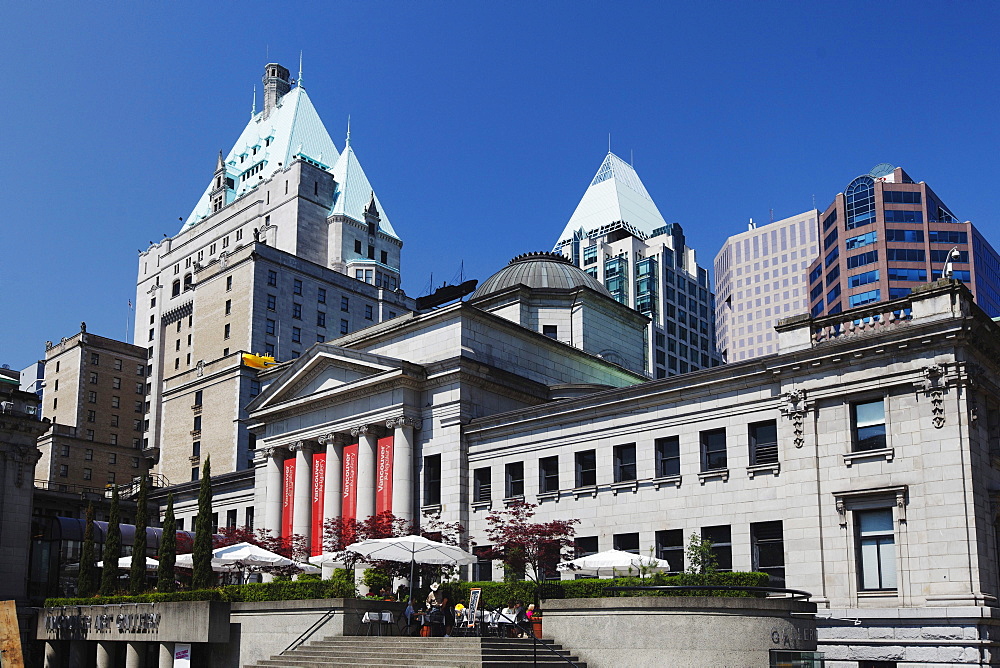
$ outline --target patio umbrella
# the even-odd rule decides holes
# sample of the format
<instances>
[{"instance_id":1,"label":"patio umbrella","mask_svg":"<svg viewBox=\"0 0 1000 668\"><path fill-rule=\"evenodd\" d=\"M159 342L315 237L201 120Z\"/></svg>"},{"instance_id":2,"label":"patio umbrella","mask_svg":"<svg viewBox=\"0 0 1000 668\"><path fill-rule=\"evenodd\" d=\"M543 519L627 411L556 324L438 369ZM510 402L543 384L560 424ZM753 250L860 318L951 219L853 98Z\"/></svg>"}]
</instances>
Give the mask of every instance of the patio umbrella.
<instances>
[{"instance_id":1,"label":"patio umbrella","mask_svg":"<svg viewBox=\"0 0 1000 668\"><path fill-rule=\"evenodd\" d=\"M665 560L655 558L617 550L609 550L561 563L557 566L557 570L600 576L602 571L606 574L637 572L660 572L669 570L669 563Z\"/></svg>"},{"instance_id":2,"label":"patio umbrella","mask_svg":"<svg viewBox=\"0 0 1000 668\"><path fill-rule=\"evenodd\" d=\"M323 553L323 554L311 556L308 559L309 563L318 566L331 566L337 568L343 568L347 566L342 560L342 555L339 553Z\"/></svg>"},{"instance_id":3,"label":"patio umbrella","mask_svg":"<svg viewBox=\"0 0 1000 668\"><path fill-rule=\"evenodd\" d=\"M255 545L248 543L241 543L216 549L212 551L212 566L214 571L224 572L260 570L267 567L295 566L305 573L319 573L321 569L306 563L298 562ZM187 568L193 568L193 554L177 555L176 565Z\"/></svg>"},{"instance_id":4,"label":"patio umbrella","mask_svg":"<svg viewBox=\"0 0 1000 668\"><path fill-rule=\"evenodd\" d=\"M433 541L418 535L378 539L370 539L348 546L347 550L373 560L380 560L411 563L410 580L410 587L413 587L415 564L465 565L477 562L477 557L459 547Z\"/></svg>"},{"instance_id":5,"label":"patio umbrella","mask_svg":"<svg viewBox=\"0 0 1000 668\"><path fill-rule=\"evenodd\" d=\"M123 556L118 561L118 569L131 569L132 556ZM155 559L150 557L146 557L146 570L158 570L159 562ZM103 568L103 560L97 563L97 568Z\"/></svg>"}]
</instances>

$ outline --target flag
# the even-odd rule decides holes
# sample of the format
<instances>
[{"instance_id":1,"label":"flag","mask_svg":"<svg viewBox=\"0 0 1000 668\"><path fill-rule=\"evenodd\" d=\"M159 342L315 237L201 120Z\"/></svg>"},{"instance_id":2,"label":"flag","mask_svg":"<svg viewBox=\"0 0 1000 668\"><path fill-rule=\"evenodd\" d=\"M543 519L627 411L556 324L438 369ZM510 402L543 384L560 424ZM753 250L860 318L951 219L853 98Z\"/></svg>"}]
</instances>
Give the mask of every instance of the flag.
<instances>
[{"instance_id":1,"label":"flag","mask_svg":"<svg viewBox=\"0 0 1000 668\"><path fill-rule=\"evenodd\" d=\"M131 309L132 307L132 303L130 299L128 301L128 308Z\"/></svg>"}]
</instances>

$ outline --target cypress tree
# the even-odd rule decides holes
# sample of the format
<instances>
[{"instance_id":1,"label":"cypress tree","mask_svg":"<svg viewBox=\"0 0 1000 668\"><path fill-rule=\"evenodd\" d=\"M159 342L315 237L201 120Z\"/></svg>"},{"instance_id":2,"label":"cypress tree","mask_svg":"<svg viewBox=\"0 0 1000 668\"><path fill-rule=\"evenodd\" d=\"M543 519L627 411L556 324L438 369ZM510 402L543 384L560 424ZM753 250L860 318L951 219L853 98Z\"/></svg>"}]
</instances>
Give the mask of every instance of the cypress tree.
<instances>
[{"instance_id":1,"label":"cypress tree","mask_svg":"<svg viewBox=\"0 0 1000 668\"><path fill-rule=\"evenodd\" d=\"M174 515L172 493L169 493L164 518L159 554L158 577L157 588L158 592L172 592L176 590L175 573L176 545L176 521Z\"/></svg>"},{"instance_id":2,"label":"cypress tree","mask_svg":"<svg viewBox=\"0 0 1000 668\"><path fill-rule=\"evenodd\" d=\"M135 523L135 535L134 539L129 584L129 594L134 595L142 594L146 587L146 552L147 548L146 533L148 521L148 476L144 475L141 480L139 493L137 501L137 509Z\"/></svg>"},{"instance_id":3,"label":"cypress tree","mask_svg":"<svg viewBox=\"0 0 1000 668\"><path fill-rule=\"evenodd\" d=\"M102 556L104 565L99 593L104 596L109 596L116 593L118 584L118 562L121 555L121 537L118 486L113 486L112 498L109 523Z\"/></svg>"},{"instance_id":4,"label":"cypress tree","mask_svg":"<svg viewBox=\"0 0 1000 668\"><path fill-rule=\"evenodd\" d=\"M214 574L211 563L212 557L212 496L210 474L210 457L207 457L203 468L198 503L198 511L193 548L193 565L192 590L205 589L211 587L214 582Z\"/></svg>"},{"instance_id":5,"label":"cypress tree","mask_svg":"<svg viewBox=\"0 0 1000 668\"><path fill-rule=\"evenodd\" d=\"M86 514L86 523L80 560L77 587L79 597L91 597L95 591L95 556L94 533L94 509L92 503L88 503Z\"/></svg>"}]
</instances>

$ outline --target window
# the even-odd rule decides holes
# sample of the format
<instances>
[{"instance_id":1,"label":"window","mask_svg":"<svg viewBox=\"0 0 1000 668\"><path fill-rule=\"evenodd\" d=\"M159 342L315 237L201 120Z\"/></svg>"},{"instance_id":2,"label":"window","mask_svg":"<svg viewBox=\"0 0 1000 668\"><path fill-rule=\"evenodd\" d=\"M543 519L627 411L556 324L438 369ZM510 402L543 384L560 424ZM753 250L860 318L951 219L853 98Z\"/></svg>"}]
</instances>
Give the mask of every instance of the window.
<instances>
[{"instance_id":1,"label":"window","mask_svg":"<svg viewBox=\"0 0 1000 668\"><path fill-rule=\"evenodd\" d=\"M134 412L138 413L142 413L144 412L143 407L144 409L143 402L141 401L136 401L134 405Z\"/></svg>"},{"instance_id":2,"label":"window","mask_svg":"<svg viewBox=\"0 0 1000 668\"><path fill-rule=\"evenodd\" d=\"M111 417L110 425L113 427L118 427L119 425L119 415L115 414L114 413Z\"/></svg>"},{"instance_id":3,"label":"window","mask_svg":"<svg viewBox=\"0 0 1000 668\"><path fill-rule=\"evenodd\" d=\"M117 462L117 453L109 453L109 465L115 465Z\"/></svg>"},{"instance_id":4,"label":"window","mask_svg":"<svg viewBox=\"0 0 1000 668\"><path fill-rule=\"evenodd\" d=\"M362 242L358 239L354 240L354 252L358 254L362 254Z\"/></svg>"},{"instance_id":5,"label":"window","mask_svg":"<svg viewBox=\"0 0 1000 668\"><path fill-rule=\"evenodd\" d=\"M877 590L896 589L896 568L892 509L886 509L855 511L857 531L859 585L862 590Z\"/></svg>"},{"instance_id":6,"label":"window","mask_svg":"<svg viewBox=\"0 0 1000 668\"><path fill-rule=\"evenodd\" d=\"M846 200L846 213L845 228L850 229L875 223L875 216L874 179L870 176L864 175L858 177L851 182L846 190L845 196Z\"/></svg>"},{"instance_id":7,"label":"window","mask_svg":"<svg viewBox=\"0 0 1000 668\"><path fill-rule=\"evenodd\" d=\"M542 332L544 336L554 339L557 339L557 332L558 330L557 325L543 325Z\"/></svg>"},{"instance_id":8,"label":"window","mask_svg":"<svg viewBox=\"0 0 1000 668\"><path fill-rule=\"evenodd\" d=\"M317 302L321 304L326 304L326 288L318 288Z\"/></svg>"},{"instance_id":9,"label":"window","mask_svg":"<svg viewBox=\"0 0 1000 668\"><path fill-rule=\"evenodd\" d=\"M669 573L674 574L684 571L684 538L682 529L657 531L655 535L656 545L656 554L657 558L667 561L669 565Z\"/></svg>"},{"instance_id":10,"label":"window","mask_svg":"<svg viewBox=\"0 0 1000 668\"><path fill-rule=\"evenodd\" d=\"M751 465L756 465L778 463L777 425L776 421L759 422L749 425L749 439L751 451L750 456Z\"/></svg>"},{"instance_id":11,"label":"window","mask_svg":"<svg viewBox=\"0 0 1000 668\"><path fill-rule=\"evenodd\" d=\"M472 581L477 582L487 582L492 581L493 574L492 571L492 560L485 556L492 548L492 546L484 545L473 547L473 553L477 556L477 561L472 564Z\"/></svg>"},{"instance_id":12,"label":"window","mask_svg":"<svg viewBox=\"0 0 1000 668\"><path fill-rule=\"evenodd\" d=\"M190 481L197 481L199 478L199 467L196 466L191 468L191 476ZM195 524L194 519L192 522L192 526Z\"/></svg>"},{"instance_id":13,"label":"window","mask_svg":"<svg viewBox=\"0 0 1000 668\"><path fill-rule=\"evenodd\" d=\"M231 334L231 324L228 323L224 325L224 339L229 339Z\"/></svg>"},{"instance_id":14,"label":"window","mask_svg":"<svg viewBox=\"0 0 1000 668\"><path fill-rule=\"evenodd\" d=\"M145 391L145 387L143 382L137 382L135 388L135 393L139 395L143 395Z\"/></svg>"},{"instance_id":15,"label":"window","mask_svg":"<svg viewBox=\"0 0 1000 668\"><path fill-rule=\"evenodd\" d=\"M59 468L59 476L62 477L68 477L68 465L60 465Z\"/></svg>"},{"instance_id":16,"label":"window","mask_svg":"<svg viewBox=\"0 0 1000 668\"><path fill-rule=\"evenodd\" d=\"M268 278L267 285L272 286L277 286L277 272L273 270L268 270Z\"/></svg>"},{"instance_id":17,"label":"window","mask_svg":"<svg viewBox=\"0 0 1000 668\"><path fill-rule=\"evenodd\" d=\"M98 375L95 371L90 374L90 383L93 384L98 384Z\"/></svg>"},{"instance_id":18,"label":"window","mask_svg":"<svg viewBox=\"0 0 1000 668\"><path fill-rule=\"evenodd\" d=\"M86 439L90 441L94 441L95 439L95 433L93 429L87 429L86 432Z\"/></svg>"},{"instance_id":19,"label":"window","mask_svg":"<svg viewBox=\"0 0 1000 668\"><path fill-rule=\"evenodd\" d=\"M930 250L931 262L937 264L947 262L950 258L951 250ZM968 251L964 250L959 250L957 256L952 260L955 262L968 263Z\"/></svg>"},{"instance_id":20,"label":"window","mask_svg":"<svg viewBox=\"0 0 1000 668\"><path fill-rule=\"evenodd\" d=\"M231 291L232 289L232 276L228 276L226 280L226 291Z\"/></svg>"},{"instance_id":21,"label":"window","mask_svg":"<svg viewBox=\"0 0 1000 668\"><path fill-rule=\"evenodd\" d=\"M89 409L87 416L87 422L92 423L96 422L96 411L90 410Z\"/></svg>"},{"instance_id":22,"label":"window","mask_svg":"<svg viewBox=\"0 0 1000 668\"><path fill-rule=\"evenodd\" d=\"M884 219L886 223L923 223L923 216L922 211L916 210L917 211L884 210Z\"/></svg>"},{"instance_id":23,"label":"window","mask_svg":"<svg viewBox=\"0 0 1000 668\"><path fill-rule=\"evenodd\" d=\"M861 266L874 263L878 261L878 250L874 250L847 257L847 268L852 269Z\"/></svg>"},{"instance_id":24,"label":"window","mask_svg":"<svg viewBox=\"0 0 1000 668\"><path fill-rule=\"evenodd\" d=\"M85 450L85 460L89 461L94 459L93 458L93 453L94 453L93 449L89 448Z\"/></svg>"},{"instance_id":25,"label":"window","mask_svg":"<svg viewBox=\"0 0 1000 668\"><path fill-rule=\"evenodd\" d=\"M267 297L267 309L271 311L276 311L276 296L268 294Z\"/></svg>"},{"instance_id":26,"label":"window","mask_svg":"<svg viewBox=\"0 0 1000 668\"><path fill-rule=\"evenodd\" d=\"M505 498L524 497L524 467L523 462L512 462L505 465Z\"/></svg>"},{"instance_id":27,"label":"window","mask_svg":"<svg viewBox=\"0 0 1000 668\"><path fill-rule=\"evenodd\" d=\"M853 275L848 277L848 287L853 288L876 282L879 280L879 271L877 269Z\"/></svg>"},{"instance_id":28,"label":"window","mask_svg":"<svg viewBox=\"0 0 1000 668\"><path fill-rule=\"evenodd\" d=\"M134 431L141 431L142 429L143 422L139 419L135 419L134 421L133 419L133 427Z\"/></svg>"},{"instance_id":29,"label":"window","mask_svg":"<svg viewBox=\"0 0 1000 668\"><path fill-rule=\"evenodd\" d=\"M93 391L89 391L91 392L88 392L88 402L91 403L97 403L97 393Z\"/></svg>"},{"instance_id":30,"label":"window","mask_svg":"<svg viewBox=\"0 0 1000 668\"><path fill-rule=\"evenodd\" d=\"M326 324L326 316L325 312L319 311L317 314L317 326L325 328Z\"/></svg>"},{"instance_id":31,"label":"window","mask_svg":"<svg viewBox=\"0 0 1000 668\"><path fill-rule=\"evenodd\" d=\"M879 301L880 297L880 290L877 289L855 294L849 296L849 304L851 308Z\"/></svg>"},{"instance_id":32,"label":"window","mask_svg":"<svg viewBox=\"0 0 1000 668\"><path fill-rule=\"evenodd\" d=\"M852 404L851 409L852 413L854 437L854 451L863 451L886 448L886 433L884 401L880 399L876 401Z\"/></svg>"},{"instance_id":33,"label":"window","mask_svg":"<svg viewBox=\"0 0 1000 668\"><path fill-rule=\"evenodd\" d=\"M237 525L237 509L231 509L227 511L227 515L226 524L227 528L235 528Z\"/></svg>"},{"instance_id":34,"label":"window","mask_svg":"<svg viewBox=\"0 0 1000 668\"><path fill-rule=\"evenodd\" d=\"M599 552L599 537L595 536L590 536L586 537L577 537L574 539L575 549L575 557L578 558L595 554Z\"/></svg>"},{"instance_id":35,"label":"window","mask_svg":"<svg viewBox=\"0 0 1000 668\"><path fill-rule=\"evenodd\" d=\"M145 365L141 364L137 364L136 369L136 375L141 377L144 376L145 372Z\"/></svg>"},{"instance_id":36,"label":"window","mask_svg":"<svg viewBox=\"0 0 1000 668\"><path fill-rule=\"evenodd\" d=\"M138 457L131 457L131 467L134 468L139 468L140 464L140 458Z\"/></svg>"},{"instance_id":37,"label":"window","mask_svg":"<svg viewBox=\"0 0 1000 668\"><path fill-rule=\"evenodd\" d=\"M345 296L342 296L341 301L341 311L345 312L349 312L349 297Z\"/></svg>"},{"instance_id":38,"label":"window","mask_svg":"<svg viewBox=\"0 0 1000 668\"><path fill-rule=\"evenodd\" d=\"M639 533L628 533L624 534L613 534L613 549L621 551L635 554L639 554Z\"/></svg>"},{"instance_id":39,"label":"window","mask_svg":"<svg viewBox=\"0 0 1000 668\"><path fill-rule=\"evenodd\" d=\"M196 415L193 419L193 431L200 431L202 427L202 415Z\"/></svg>"},{"instance_id":40,"label":"window","mask_svg":"<svg viewBox=\"0 0 1000 668\"><path fill-rule=\"evenodd\" d=\"M302 312L302 305L297 303L293 303L292 315L293 319L301 320Z\"/></svg>"},{"instance_id":41,"label":"window","mask_svg":"<svg viewBox=\"0 0 1000 668\"><path fill-rule=\"evenodd\" d=\"M921 262L925 262L925 251L922 249L898 248L888 248L886 252L888 260L892 261Z\"/></svg>"},{"instance_id":42,"label":"window","mask_svg":"<svg viewBox=\"0 0 1000 668\"><path fill-rule=\"evenodd\" d=\"M251 379L250 382L249 392L251 397L259 396L261 389L261 385L259 380L255 379Z\"/></svg>"},{"instance_id":43,"label":"window","mask_svg":"<svg viewBox=\"0 0 1000 668\"><path fill-rule=\"evenodd\" d=\"M614 447L614 482L621 482L633 481L637 479L636 460L636 446L634 443L618 445Z\"/></svg>"},{"instance_id":44,"label":"window","mask_svg":"<svg viewBox=\"0 0 1000 668\"><path fill-rule=\"evenodd\" d=\"M588 450L575 453L575 486L578 488L592 486L596 485L596 450Z\"/></svg>"},{"instance_id":45,"label":"window","mask_svg":"<svg viewBox=\"0 0 1000 668\"><path fill-rule=\"evenodd\" d=\"M716 559L717 567L719 571L732 571L732 556L731 529L729 525L703 527L701 531L701 538L712 542L711 550Z\"/></svg>"},{"instance_id":46,"label":"window","mask_svg":"<svg viewBox=\"0 0 1000 668\"><path fill-rule=\"evenodd\" d=\"M302 287L303 285L301 279L293 279L293 294L300 295L302 294Z\"/></svg>"},{"instance_id":47,"label":"window","mask_svg":"<svg viewBox=\"0 0 1000 668\"><path fill-rule=\"evenodd\" d=\"M61 451L61 456L64 457L69 457L70 455L70 446L68 445L62 445L60 449Z\"/></svg>"},{"instance_id":48,"label":"window","mask_svg":"<svg viewBox=\"0 0 1000 668\"><path fill-rule=\"evenodd\" d=\"M276 321L272 319L267 319L265 326L265 331L267 335L274 335L276 330Z\"/></svg>"},{"instance_id":49,"label":"window","mask_svg":"<svg viewBox=\"0 0 1000 668\"><path fill-rule=\"evenodd\" d=\"M82 476L84 480L91 480L92 478L92 469L90 468L84 468L83 471L83 476Z\"/></svg>"},{"instance_id":50,"label":"window","mask_svg":"<svg viewBox=\"0 0 1000 668\"><path fill-rule=\"evenodd\" d=\"M424 474L423 505L440 505L441 501L441 454L424 456Z\"/></svg>"},{"instance_id":51,"label":"window","mask_svg":"<svg viewBox=\"0 0 1000 668\"><path fill-rule=\"evenodd\" d=\"M99 365L99 363L100 357L98 353L91 353L91 359L90 363L93 365Z\"/></svg>"},{"instance_id":52,"label":"window","mask_svg":"<svg viewBox=\"0 0 1000 668\"><path fill-rule=\"evenodd\" d=\"M966 232L949 231L941 230L929 230L929 241L933 243L967 244L968 240Z\"/></svg>"},{"instance_id":53,"label":"window","mask_svg":"<svg viewBox=\"0 0 1000 668\"><path fill-rule=\"evenodd\" d=\"M297 327L292 327L292 343L301 343L301 328Z\"/></svg>"},{"instance_id":54,"label":"window","mask_svg":"<svg viewBox=\"0 0 1000 668\"><path fill-rule=\"evenodd\" d=\"M347 334L349 331L349 323L347 319L342 319L340 323L340 334Z\"/></svg>"},{"instance_id":55,"label":"window","mask_svg":"<svg viewBox=\"0 0 1000 668\"><path fill-rule=\"evenodd\" d=\"M203 390L197 390L194 395L194 401L193 406L201 406L203 403Z\"/></svg>"},{"instance_id":56,"label":"window","mask_svg":"<svg viewBox=\"0 0 1000 668\"><path fill-rule=\"evenodd\" d=\"M226 300L225 305L225 315L230 315L232 310L232 304L231 300Z\"/></svg>"},{"instance_id":57,"label":"window","mask_svg":"<svg viewBox=\"0 0 1000 668\"><path fill-rule=\"evenodd\" d=\"M253 530L254 528L254 507L251 506L246 508L245 515L245 525L248 529Z\"/></svg>"},{"instance_id":58,"label":"window","mask_svg":"<svg viewBox=\"0 0 1000 668\"><path fill-rule=\"evenodd\" d=\"M877 231L873 231L867 233L849 238L845 240L845 249L848 251L854 250L876 243L878 239Z\"/></svg>"},{"instance_id":59,"label":"window","mask_svg":"<svg viewBox=\"0 0 1000 668\"><path fill-rule=\"evenodd\" d=\"M784 555L782 521L777 521L754 523L750 524L752 559L752 571L767 573L770 577L768 586L775 587L785 587L785 579Z\"/></svg>"},{"instance_id":60,"label":"window","mask_svg":"<svg viewBox=\"0 0 1000 668\"><path fill-rule=\"evenodd\" d=\"M365 320L373 320L373 306L369 304L365 304Z\"/></svg>"},{"instance_id":61,"label":"window","mask_svg":"<svg viewBox=\"0 0 1000 668\"><path fill-rule=\"evenodd\" d=\"M915 192L887 190L883 189L883 203L889 203L912 204L921 204L921 194L919 191Z\"/></svg>"},{"instance_id":62,"label":"window","mask_svg":"<svg viewBox=\"0 0 1000 668\"><path fill-rule=\"evenodd\" d=\"M473 500L476 502L489 502L491 499L491 467L476 468L474 474L474 481Z\"/></svg>"},{"instance_id":63,"label":"window","mask_svg":"<svg viewBox=\"0 0 1000 668\"><path fill-rule=\"evenodd\" d=\"M539 459L539 493L557 492L559 489L559 465L557 455Z\"/></svg>"},{"instance_id":64,"label":"window","mask_svg":"<svg viewBox=\"0 0 1000 668\"><path fill-rule=\"evenodd\" d=\"M718 470L727 468L726 435L725 428L701 432L702 471Z\"/></svg>"},{"instance_id":65,"label":"window","mask_svg":"<svg viewBox=\"0 0 1000 668\"><path fill-rule=\"evenodd\" d=\"M923 230L898 229L886 229L886 241L891 242L922 243L924 240Z\"/></svg>"}]
</instances>

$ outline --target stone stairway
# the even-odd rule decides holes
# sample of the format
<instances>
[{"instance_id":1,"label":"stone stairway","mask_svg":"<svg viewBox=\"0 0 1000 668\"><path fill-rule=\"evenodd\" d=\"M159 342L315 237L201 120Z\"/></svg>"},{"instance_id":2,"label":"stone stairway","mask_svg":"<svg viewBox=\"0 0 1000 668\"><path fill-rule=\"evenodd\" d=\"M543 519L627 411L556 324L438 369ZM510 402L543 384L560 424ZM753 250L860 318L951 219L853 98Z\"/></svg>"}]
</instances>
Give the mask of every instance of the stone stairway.
<instances>
[{"instance_id":1,"label":"stone stairway","mask_svg":"<svg viewBox=\"0 0 1000 668\"><path fill-rule=\"evenodd\" d=\"M308 643L288 652L258 662L245 668L325 668L354 666L372 668L530 668L537 665L546 668L571 667L567 659L580 668L587 666L550 640L544 641L559 652L560 657L539 645L536 664L531 639L473 638L437 638L370 636L338 636Z\"/></svg>"}]
</instances>

